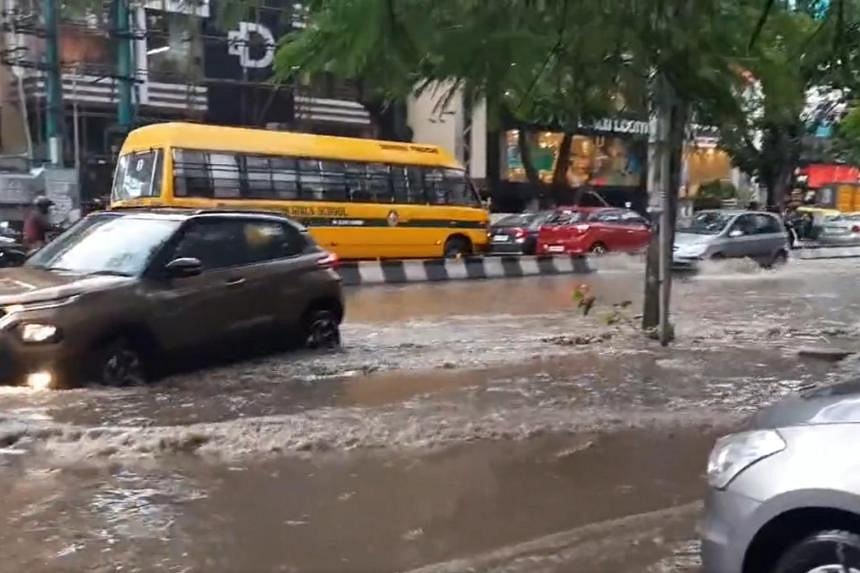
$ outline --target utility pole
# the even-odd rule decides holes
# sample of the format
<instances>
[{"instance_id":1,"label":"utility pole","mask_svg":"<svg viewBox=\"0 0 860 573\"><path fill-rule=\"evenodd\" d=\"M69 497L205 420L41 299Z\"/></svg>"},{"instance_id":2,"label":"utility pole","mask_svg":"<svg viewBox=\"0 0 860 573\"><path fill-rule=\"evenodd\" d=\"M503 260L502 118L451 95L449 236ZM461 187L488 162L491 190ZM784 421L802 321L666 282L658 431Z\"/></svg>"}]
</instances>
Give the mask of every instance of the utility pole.
<instances>
[{"instance_id":1,"label":"utility pole","mask_svg":"<svg viewBox=\"0 0 860 573\"><path fill-rule=\"evenodd\" d=\"M672 162L671 157L675 150L672 144L671 135L673 129L674 93L663 74L657 77L658 139L661 203L662 209L660 214L659 235L659 278L660 292L658 338L662 346L667 346L674 336L670 320L671 285L672 280L671 271L673 256L674 230L678 188L674 185L676 178L672 176Z\"/></svg>"},{"instance_id":2,"label":"utility pole","mask_svg":"<svg viewBox=\"0 0 860 573\"><path fill-rule=\"evenodd\" d=\"M127 0L114 0L115 34L117 45L117 74L119 78L117 120L120 131L127 133L131 129L133 122L133 116L132 89L134 78L132 66L131 43L131 37L129 15Z\"/></svg>"},{"instance_id":3,"label":"utility pole","mask_svg":"<svg viewBox=\"0 0 860 573\"><path fill-rule=\"evenodd\" d=\"M63 125L62 76L59 55L59 37L57 7L56 0L42 0L42 7L46 38L45 66L46 74L46 137L49 147L49 158L52 165L63 166Z\"/></svg>"}]
</instances>

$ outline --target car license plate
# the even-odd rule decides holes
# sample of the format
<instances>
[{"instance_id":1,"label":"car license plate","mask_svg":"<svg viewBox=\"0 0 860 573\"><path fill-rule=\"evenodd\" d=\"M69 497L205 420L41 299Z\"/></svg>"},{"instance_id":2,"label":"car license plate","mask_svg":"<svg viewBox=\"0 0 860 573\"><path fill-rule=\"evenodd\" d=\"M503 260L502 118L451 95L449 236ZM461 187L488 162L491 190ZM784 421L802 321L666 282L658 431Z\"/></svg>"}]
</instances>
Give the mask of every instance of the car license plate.
<instances>
[{"instance_id":1,"label":"car license plate","mask_svg":"<svg viewBox=\"0 0 860 573\"><path fill-rule=\"evenodd\" d=\"M505 242L509 241L510 237L507 235L494 235L493 237L493 241L496 242Z\"/></svg>"},{"instance_id":2,"label":"car license plate","mask_svg":"<svg viewBox=\"0 0 860 573\"><path fill-rule=\"evenodd\" d=\"M825 227L825 233L829 235L840 235L847 234L848 229L843 227Z\"/></svg>"},{"instance_id":3,"label":"car license plate","mask_svg":"<svg viewBox=\"0 0 860 573\"><path fill-rule=\"evenodd\" d=\"M564 252L564 246L558 245L552 245L554 246L549 246L548 251L551 252Z\"/></svg>"}]
</instances>

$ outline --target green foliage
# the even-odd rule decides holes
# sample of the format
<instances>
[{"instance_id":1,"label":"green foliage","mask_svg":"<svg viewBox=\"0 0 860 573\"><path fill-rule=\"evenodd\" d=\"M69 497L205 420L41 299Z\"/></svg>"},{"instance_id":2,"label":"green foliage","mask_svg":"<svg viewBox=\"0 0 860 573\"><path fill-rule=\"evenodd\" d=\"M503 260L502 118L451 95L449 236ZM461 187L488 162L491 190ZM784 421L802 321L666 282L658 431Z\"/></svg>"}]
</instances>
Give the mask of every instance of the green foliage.
<instances>
[{"instance_id":1,"label":"green foliage","mask_svg":"<svg viewBox=\"0 0 860 573\"><path fill-rule=\"evenodd\" d=\"M698 188L697 197L717 199L721 201L729 199L733 199L737 197L737 190L733 183L716 180L707 183Z\"/></svg>"},{"instance_id":2,"label":"green foliage","mask_svg":"<svg viewBox=\"0 0 860 573\"><path fill-rule=\"evenodd\" d=\"M855 165L860 164L860 108L855 106L845 116L837 126L833 140L831 151L838 159Z\"/></svg>"}]
</instances>

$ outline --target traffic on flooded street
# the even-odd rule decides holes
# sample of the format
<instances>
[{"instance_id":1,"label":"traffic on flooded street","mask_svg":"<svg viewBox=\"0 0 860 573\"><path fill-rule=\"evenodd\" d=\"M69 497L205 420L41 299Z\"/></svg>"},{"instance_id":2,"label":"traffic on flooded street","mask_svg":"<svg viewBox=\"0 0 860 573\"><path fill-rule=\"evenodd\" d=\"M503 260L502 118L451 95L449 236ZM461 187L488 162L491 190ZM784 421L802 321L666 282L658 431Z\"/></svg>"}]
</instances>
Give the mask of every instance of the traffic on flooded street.
<instances>
[{"instance_id":1,"label":"traffic on flooded street","mask_svg":"<svg viewBox=\"0 0 860 573\"><path fill-rule=\"evenodd\" d=\"M606 257L598 274L346 289L342 349L334 351L249 352L203 368L192 367L146 385L44 391L12 386L0 390L0 473L8 488L2 498L4 570L113 570L118 562L127 570L298 571L609 571L623 568L646 571L699 571L700 556L695 524L701 513L706 459L715 438L740 428L752 412L787 395L851 377L854 364L804 359L797 351L820 342L857 343L860 308L851 261L802 261L769 272L744 261L716 262L675 284L678 342L665 349L638 333L635 312L641 301L641 264L623 255ZM583 317L571 293L586 286L596 299L591 312ZM607 550L608 540L630 550Z\"/></svg>"},{"instance_id":2,"label":"traffic on flooded street","mask_svg":"<svg viewBox=\"0 0 860 573\"><path fill-rule=\"evenodd\" d=\"M860 0L469 1L457 0L170 0L0 0L0 573L860 573L860 274Z\"/></svg>"}]
</instances>

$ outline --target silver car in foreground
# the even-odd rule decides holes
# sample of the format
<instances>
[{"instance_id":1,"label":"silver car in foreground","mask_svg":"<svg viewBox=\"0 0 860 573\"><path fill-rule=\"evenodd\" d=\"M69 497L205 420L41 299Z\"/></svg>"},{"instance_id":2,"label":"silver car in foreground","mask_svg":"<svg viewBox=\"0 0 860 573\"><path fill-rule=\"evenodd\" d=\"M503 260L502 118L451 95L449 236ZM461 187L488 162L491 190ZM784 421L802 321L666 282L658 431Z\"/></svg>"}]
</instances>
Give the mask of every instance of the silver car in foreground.
<instances>
[{"instance_id":1,"label":"silver car in foreground","mask_svg":"<svg viewBox=\"0 0 860 573\"><path fill-rule=\"evenodd\" d=\"M680 225L676 232L673 255L673 266L683 268L693 267L701 260L735 258L751 258L766 268L787 261L789 249L788 235L781 219L772 213L760 211L720 210L707 210L699 212L685 224Z\"/></svg>"},{"instance_id":2,"label":"silver car in foreground","mask_svg":"<svg viewBox=\"0 0 860 573\"><path fill-rule=\"evenodd\" d=\"M819 244L826 245L860 245L860 213L846 213L841 215L828 217L824 220L818 239Z\"/></svg>"},{"instance_id":3,"label":"silver car in foreground","mask_svg":"<svg viewBox=\"0 0 860 573\"><path fill-rule=\"evenodd\" d=\"M704 519L699 524L705 573L860 573L860 381L822 388L784 400L760 412L747 430L718 440L708 462L709 492L706 499Z\"/></svg>"}]
</instances>

